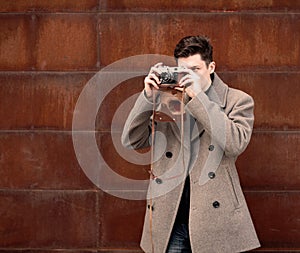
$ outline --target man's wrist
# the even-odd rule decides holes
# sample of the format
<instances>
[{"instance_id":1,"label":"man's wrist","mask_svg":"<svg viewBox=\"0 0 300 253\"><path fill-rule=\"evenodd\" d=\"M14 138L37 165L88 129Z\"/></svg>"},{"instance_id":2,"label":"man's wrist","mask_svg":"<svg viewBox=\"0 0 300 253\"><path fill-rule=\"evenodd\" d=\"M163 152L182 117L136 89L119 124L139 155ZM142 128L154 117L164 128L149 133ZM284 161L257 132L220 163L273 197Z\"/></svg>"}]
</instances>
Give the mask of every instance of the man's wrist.
<instances>
[{"instance_id":1,"label":"man's wrist","mask_svg":"<svg viewBox=\"0 0 300 253\"><path fill-rule=\"evenodd\" d=\"M147 99L152 102L153 102L153 100L152 91L150 95L149 92L146 91L146 89L143 90L144 95L146 98Z\"/></svg>"},{"instance_id":2,"label":"man's wrist","mask_svg":"<svg viewBox=\"0 0 300 253\"><path fill-rule=\"evenodd\" d=\"M198 96L202 91L203 90L198 90L197 92L193 91L190 92L190 94L188 94L191 98L192 99Z\"/></svg>"}]
</instances>

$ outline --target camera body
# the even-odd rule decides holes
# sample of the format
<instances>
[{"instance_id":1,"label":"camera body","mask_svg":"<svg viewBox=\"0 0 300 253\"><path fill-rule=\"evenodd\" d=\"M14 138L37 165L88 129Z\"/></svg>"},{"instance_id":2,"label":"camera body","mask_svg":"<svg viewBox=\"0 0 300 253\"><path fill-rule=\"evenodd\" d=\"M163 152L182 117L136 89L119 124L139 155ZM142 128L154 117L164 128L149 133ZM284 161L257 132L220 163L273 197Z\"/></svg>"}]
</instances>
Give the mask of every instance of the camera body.
<instances>
[{"instance_id":1,"label":"camera body","mask_svg":"<svg viewBox=\"0 0 300 253\"><path fill-rule=\"evenodd\" d=\"M161 81L160 85L164 87L168 86L172 87L173 86L177 86L182 73L182 70L183 72L185 68L181 67L175 67L163 66L159 68L160 72L159 77L160 83Z\"/></svg>"}]
</instances>

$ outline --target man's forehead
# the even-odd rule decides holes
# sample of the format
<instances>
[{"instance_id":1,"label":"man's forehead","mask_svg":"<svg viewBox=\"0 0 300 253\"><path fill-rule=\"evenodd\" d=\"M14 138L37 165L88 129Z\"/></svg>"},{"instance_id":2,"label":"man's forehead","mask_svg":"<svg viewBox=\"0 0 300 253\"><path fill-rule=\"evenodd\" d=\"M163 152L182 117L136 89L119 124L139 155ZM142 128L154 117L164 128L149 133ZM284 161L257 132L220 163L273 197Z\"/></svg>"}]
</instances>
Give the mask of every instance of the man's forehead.
<instances>
[{"instance_id":1,"label":"man's forehead","mask_svg":"<svg viewBox=\"0 0 300 253\"><path fill-rule=\"evenodd\" d=\"M181 67L182 66L190 68L194 67L201 66L205 65L205 61L202 60L200 55L198 54L195 55L187 57L182 58L184 57L178 59L178 63Z\"/></svg>"}]
</instances>

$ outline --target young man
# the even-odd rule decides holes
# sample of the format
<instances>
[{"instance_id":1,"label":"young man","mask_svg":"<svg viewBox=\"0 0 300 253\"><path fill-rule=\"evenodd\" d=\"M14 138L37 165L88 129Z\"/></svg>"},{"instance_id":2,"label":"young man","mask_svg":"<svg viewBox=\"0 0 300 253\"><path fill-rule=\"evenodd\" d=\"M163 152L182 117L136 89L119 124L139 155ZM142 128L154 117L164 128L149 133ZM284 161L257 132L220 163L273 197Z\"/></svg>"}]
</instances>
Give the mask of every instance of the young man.
<instances>
[{"instance_id":1,"label":"young man","mask_svg":"<svg viewBox=\"0 0 300 253\"><path fill-rule=\"evenodd\" d=\"M128 147L139 148L154 144L153 163L149 188L148 200L141 246L145 252L166 253L182 252L205 253L229 253L247 251L260 246L241 188L235 164L237 157L246 149L252 133L254 117L253 113L254 103L252 98L244 92L228 87L215 72L215 63L213 59L213 50L208 38L201 36L189 36L180 40L175 49L174 55L180 69L178 86L174 88L183 92L186 97L184 108L184 124L179 125L175 122L159 121L152 114L152 109L161 103L162 96L159 92L161 88L161 63L156 64L150 71L144 80L144 89L138 98L126 122L122 137L123 144Z\"/></svg>"}]
</instances>

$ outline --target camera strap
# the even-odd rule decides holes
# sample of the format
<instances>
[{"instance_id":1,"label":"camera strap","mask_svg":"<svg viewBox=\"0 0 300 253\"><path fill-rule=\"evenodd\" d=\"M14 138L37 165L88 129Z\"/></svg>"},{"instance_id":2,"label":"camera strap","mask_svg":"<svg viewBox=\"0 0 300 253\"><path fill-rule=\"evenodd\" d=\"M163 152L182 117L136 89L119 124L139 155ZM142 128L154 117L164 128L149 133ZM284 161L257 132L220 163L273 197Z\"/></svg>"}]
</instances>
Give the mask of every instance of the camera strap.
<instances>
[{"instance_id":1,"label":"camera strap","mask_svg":"<svg viewBox=\"0 0 300 253\"><path fill-rule=\"evenodd\" d=\"M155 109L156 109L156 100L154 92L152 92L153 105L152 114L153 120L152 118L151 129L151 147L150 170L148 171L150 175L150 180L154 180L158 177L154 174L153 170L154 156L155 133L155 114L157 113ZM182 92L180 110L180 126L181 124L180 135L181 140L180 142L182 154L183 172L178 175L165 179L166 180L170 180L178 177L182 175L185 171L184 147L184 107L185 87L184 87ZM149 203L148 207L149 209L149 225L152 253L154 253L153 227L153 200L152 195L151 182L150 181L149 188Z\"/></svg>"}]
</instances>

